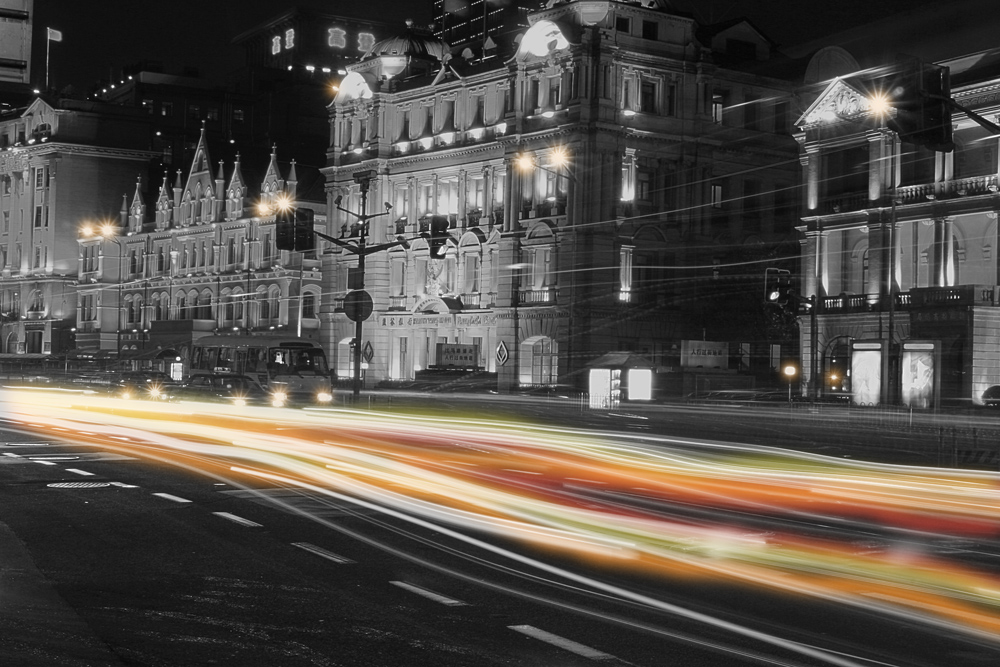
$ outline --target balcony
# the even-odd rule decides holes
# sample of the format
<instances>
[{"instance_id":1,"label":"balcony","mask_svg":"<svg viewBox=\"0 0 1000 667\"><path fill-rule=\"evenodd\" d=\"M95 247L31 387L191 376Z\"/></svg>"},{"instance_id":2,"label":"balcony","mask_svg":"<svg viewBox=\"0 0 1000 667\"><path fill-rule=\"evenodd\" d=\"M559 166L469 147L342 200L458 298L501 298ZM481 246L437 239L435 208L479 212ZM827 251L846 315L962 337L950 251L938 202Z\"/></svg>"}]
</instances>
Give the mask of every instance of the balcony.
<instances>
[{"instance_id":1,"label":"balcony","mask_svg":"<svg viewBox=\"0 0 1000 667\"><path fill-rule=\"evenodd\" d=\"M1000 286L988 285L961 285L949 287L914 288L907 292L902 292L895 295L895 308L903 310L957 306L1000 306ZM851 295L843 294L824 298L821 313L832 314L843 314L869 312L877 312L880 308L879 298L866 295Z\"/></svg>"},{"instance_id":2,"label":"balcony","mask_svg":"<svg viewBox=\"0 0 1000 667\"><path fill-rule=\"evenodd\" d=\"M522 290L519 291L519 303L522 305L529 305L552 304L556 303L556 289L551 287L549 288Z\"/></svg>"}]
</instances>

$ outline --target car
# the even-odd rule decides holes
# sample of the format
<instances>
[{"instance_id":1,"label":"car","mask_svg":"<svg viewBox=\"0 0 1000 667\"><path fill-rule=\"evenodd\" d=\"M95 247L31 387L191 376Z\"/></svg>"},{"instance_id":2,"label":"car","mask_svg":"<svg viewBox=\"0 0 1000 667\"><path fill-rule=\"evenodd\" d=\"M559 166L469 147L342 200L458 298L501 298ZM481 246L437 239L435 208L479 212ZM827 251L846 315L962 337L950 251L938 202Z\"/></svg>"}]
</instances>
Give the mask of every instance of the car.
<instances>
[{"instance_id":1,"label":"car","mask_svg":"<svg viewBox=\"0 0 1000 667\"><path fill-rule=\"evenodd\" d=\"M148 399L166 399L169 395L172 387L176 384L170 376L165 373L156 371L136 371L122 373L117 378L111 390L112 394L117 397L129 399L135 398Z\"/></svg>"},{"instance_id":2,"label":"car","mask_svg":"<svg viewBox=\"0 0 1000 667\"><path fill-rule=\"evenodd\" d=\"M173 400L188 400L226 402L235 405L273 405L273 398L254 379L246 375L226 373L202 373L192 375L188 380L172 389L170 395Z\"/></svg>"}]
</instances>

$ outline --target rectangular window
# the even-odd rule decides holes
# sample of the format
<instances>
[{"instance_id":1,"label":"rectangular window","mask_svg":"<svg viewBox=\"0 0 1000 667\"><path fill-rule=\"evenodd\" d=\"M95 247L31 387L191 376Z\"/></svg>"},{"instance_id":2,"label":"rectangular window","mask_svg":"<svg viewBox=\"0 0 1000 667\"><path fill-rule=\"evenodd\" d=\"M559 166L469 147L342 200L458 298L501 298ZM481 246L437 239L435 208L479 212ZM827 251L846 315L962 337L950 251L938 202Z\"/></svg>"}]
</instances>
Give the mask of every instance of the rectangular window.
<instances>
[{"instance_id":1,"label":"rectangular window","mask_svg":"<svg viewBox=\"0 0 1000 667\"><path fill-rule=\"evenodd\" d=\"M43 189L45 186L45 170L43 167L35 168L35 189Z\"/></svg>"},{"instance_id":2,"label":"rectangular window","mask_svg":"<svg viewBox=\"0 0 1000 667\"><path fill-rule=\"evenodd\" d=\"M664 101L664 107L663 114L669 116L677 116L676 107L676 85L672 83L665 84Z\"/></svg>"},{"instance_id":3,"label":"rectangular window","mask_svg":"<svg viewBox=\"0 0 1000 667\"><path fill-rule=\"evenodd\" d=\"M723 188L721 184L711 184L711 204L713 208L721 209L723 205Z\"/></svg>"},{"instance_id":4,"label":"rectangular window","mask_svg":"<svg viewBox=\"0 0 1000 667\"><path fill-rule=\"evenodd\" d=\"M712 118L715 123L720 124L723 122L723 112L725 103L724 94L722 93L714 93L712 96L711 110Z\"/></svg>"},{"instance_id":5,"label":"rectangular window","mask_svg":"<svg viewBox=\"0 0 1000 667\"><path fill-rule=\"evenodd\" d=\"M218 108L213 106L214 107L208 107L206 111L206 116L207 120L216 121L219 119L219 112Z\"/></svg>"},{"instance_id":6,"label":"rectangular window","mask_svg":"<svg viewBox=\"0 0 1000 667\"><path fill-rule=\"evenodd\" d=\"M638 201L649 202L652 200L652 173L644 169L639 169L636 173L635 196Z\"/></svg>"},{"instance_id":7,"label":"rectangular window","mask_svg":"<svg viewBox=\"0 0 1000 667\"><path fill-rule=\"evenodd\" d=\"M754 130L759 130L759 97L756 95L748 94L744 96L743 112L744 124L745 129Z\"/></svg>"},{"instance_id":8,"label":"rectangular window","mask_svg":"<svg viewBox=\"0 0 1000 667\"><path fill-rule=\"evenodd\" d=\"M652 40L658 40L658 22L656 21L643 20L642 25L642 35L643 39Z\"/></svg>"},{"instance_id":9,"label":"rectangular window","mask_svg":"<svg viewBox=\"0 0 1000 667\"><path fill-rule=\"evenodd\" d=\"M154 100L150 99L143 99L141 103L142 108L144 109L146 114L150 115L154 114Z\"/></svg>"},{"instance_id":10,"label":"rectangular window","mask_svg":"<svg viewBox=\"0 0 1000 667\"><path fill-rule=\"evenodd\" d=\"M625 33L627 34L631 32L631 21L629 17L625 17L617 16L615 19L615 31Z\"/></svg>"},{"instance_id":11,"label":"rectangular window","mask_svg":"<svg viewBox=\"0 0 1000 667\"><path fill-rule=\"evenodd\" d=\"M657 87L656 82L645 80L640 83L640 111L644 113L657 113L656 105Z\"/></svg>"},{"instance_id":12,"label":"rectangular window","mask_svg":"<svg viewBox=\"0 0 1000 667\"><path fill-rule=\"evenodd\" d=\"M188 107L188 114L189 118L196 119L200 119L201 112L199 105L189 104Z\"/></svg>"},{"instance_id":13,"label":"rectangular window","mask_svg":"<svg viewBox=\"0 0 1000 667\"><path fill-rule=\"evenodd\" d=\"M34 212L34 227L39 228L44 226L44 209L41 205L36 205Z\"/></svg>"},{"instance_id":14,"label":"rectangular window","mask_svg":"<svg viewBox=\"0 0 1000 667\"><path fill-rule=\"evenodd\" d=\"M464 293L474 294L479 292L479 271L480 263L478 255L469 253L465 256L464 279Z\"/></svg>"},{"instance_id":15,"label":"rectangular window","mask_svg":"<svg viewBox=\"0 0 1000 667\"><path fill-rule=\"evenodd\" d=\"M238 107L233 109L233 121L241 123L245 121L245 113L244 109Z\"/></svg>"},{"instance_id":16,"label":"rectangular window","mask_svg":"<svg viewBox=\"0 0 1000 667\"><path fill-rule=\"evenodd\" d=\"M789 121L788 117L789 111L789 104L785 101L780 101L775 103L774 108L774 132L777 134L788 134L789 130Z\"/></svg>"},{"instance_id":17,"label":"rectangular window","mask_svg":"<svg viewBox=\"0 0 1000 667\"><path fill-rule=\"evenodd\" d=\"M4 234L8 234L10 230L10 211L4 211L3 214L2 227L2 231Z\"/></svg>"},{"instance_id":18,"label":"rectangular window","mask_svg":"<svg viewBox=\"0 0 1000 667\"><path fill-rule=\"evenodd\" d=\"M165 117L171 117L173 114L173 103L165 101L166 102L162 102L161 109L161 115Z\"/></svg>"}]
</instances>

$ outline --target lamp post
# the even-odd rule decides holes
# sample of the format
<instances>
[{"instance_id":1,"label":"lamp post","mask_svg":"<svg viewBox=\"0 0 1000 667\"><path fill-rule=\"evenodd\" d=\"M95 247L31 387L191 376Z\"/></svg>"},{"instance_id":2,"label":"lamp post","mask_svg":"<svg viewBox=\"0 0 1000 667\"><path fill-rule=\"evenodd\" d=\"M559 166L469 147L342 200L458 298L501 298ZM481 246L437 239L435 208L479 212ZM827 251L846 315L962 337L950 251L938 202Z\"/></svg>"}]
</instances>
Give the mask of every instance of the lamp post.
<instances>
[{"instance_id":1,"label":"lamp post","mask_svg":"<svg viewBox=\"0 0 1000 667\"><path fill-rule=\"evenodd\" d=\"M397 241L367 246L368 220L388 214L393 207L386 201L385 212L371 215L367 214L367 200L371 182L377 175L374 169L353 173L354 180L359 186L361 198L360 207L361 213L356 213L341 206L342 196L338 196L334 201L335 207L342 212L355 218L360 225L357 244L352 244L319 232L313 233L359 257L356 275L351 293L359 294L362 298L351 302L358 305L363 301L368 304L367 313L363 307L357 307L351 317L355 322L355 331L353 355L353 397L356 404L360 400L362 348L363 336L363 322L370 314L371 296L364 292L365 282L365 256L396 246L410 247L402 237L397 237Z\"/></svg>"}]
</instances>

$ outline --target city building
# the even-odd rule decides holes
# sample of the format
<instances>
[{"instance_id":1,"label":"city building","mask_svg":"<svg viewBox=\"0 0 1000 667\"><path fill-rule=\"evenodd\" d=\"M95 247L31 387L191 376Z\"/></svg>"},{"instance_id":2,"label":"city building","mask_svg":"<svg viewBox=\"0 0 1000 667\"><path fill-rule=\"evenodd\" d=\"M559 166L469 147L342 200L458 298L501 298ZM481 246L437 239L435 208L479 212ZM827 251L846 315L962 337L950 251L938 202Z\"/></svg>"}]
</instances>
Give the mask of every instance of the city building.
<instances>
[{"instance_id":1,"label":"city building","mask_svg":"<svg viewBox=\"0 0 1000 667\"><path fill-rule=\"evenodd\" d=\"M791 133L792 83L767 75L773 45L747 21L702 27L664 2L554 2L528 15L529 26L501 58L482 58L476 51L455 54L448 43L411 25L403 34L376 43L359 63L350 66L332 106L327 186L331 228L347 245L407 243L367 255L362 276L358 252L337 243L323 256L322 334L340 379L354 377L354 290L362 284L373 300L373 315L363 322L364 383L406 383L446 368L492 374L499 389L567 383L583 390L589 365L611 351L630 351L649 359L676 392L726 383L725 373L758 370L766 381L777 380L768 313L761 298L765 267L797 262L798 155Z\"/></svg>"},{"instance_id":2,"label":"city building","mask_svg":"<svg viewBox=\"0 0 1000 667\"><path fill-rule=\"evenodd\" d=\"M0 83L29 85L31 81L31 52L34 0L0 0Z\"/></svg>"},{"instance_id":3,"label":"city building","mask_svg":"<svg viewBox=\"0 0 1000 667\"><path fill-rule=\"evenodd\" d=\"M146 173L156 154L148 150L146 119L130 110L92 102L49 99L37 97L29 106L0 114L0 318L0 355L45 355L63 353L74 346L73 330L77 322L77 264L76 229L81 220L98 219L115 212L108 208L138 176Z\"/></svg>"},{"instance_id":4,"label":"city building","mask_svg":"<svg viewBox=\"0 0 1000 667\"><path fill-rule=\"evenodd\" d=\"M803 169L802 290L808 309L800 318L804 389L817 396L841 395L861 404L900 404L918 408L981 404L984 392L1000 382L1000 264L998 260L998 161L1000 56L987 21L974 9L984 3L966 0L958 7L931 7L828 39L830 44L813 52L802 97L804 109L796 125ZM955 29L941 35L936 28L945 15L956 18ZM942 103L949 85L954 105ZM895 53L911 54L898 60Z\"/></svg>"},{"instance_id":5,"label":"city building","mask_svg":"<svg viewBox=\"0 0 1000 667\"><path fill-rule=\"evenodd\" d=\"M164 175L161 184L149 188L134 179L130 191L116 195L122 206L114 217L81 221L71 238L78 245L79 269L77 332L77 354L111 356L143 367L166 355L185 358L192 342L207 334L229 332L282 331L312 339L319 338L319 263L310 253L281 251L276 248L275 221L277 201L286 196L298 207L314 210L317 231L325 229L323 182L317 170L298 168L294 161L282 168L274 149L264 165L244 165L238 155L231 167L212 162L203 131L187 174Z\"/></svg>"}]
</instances>

